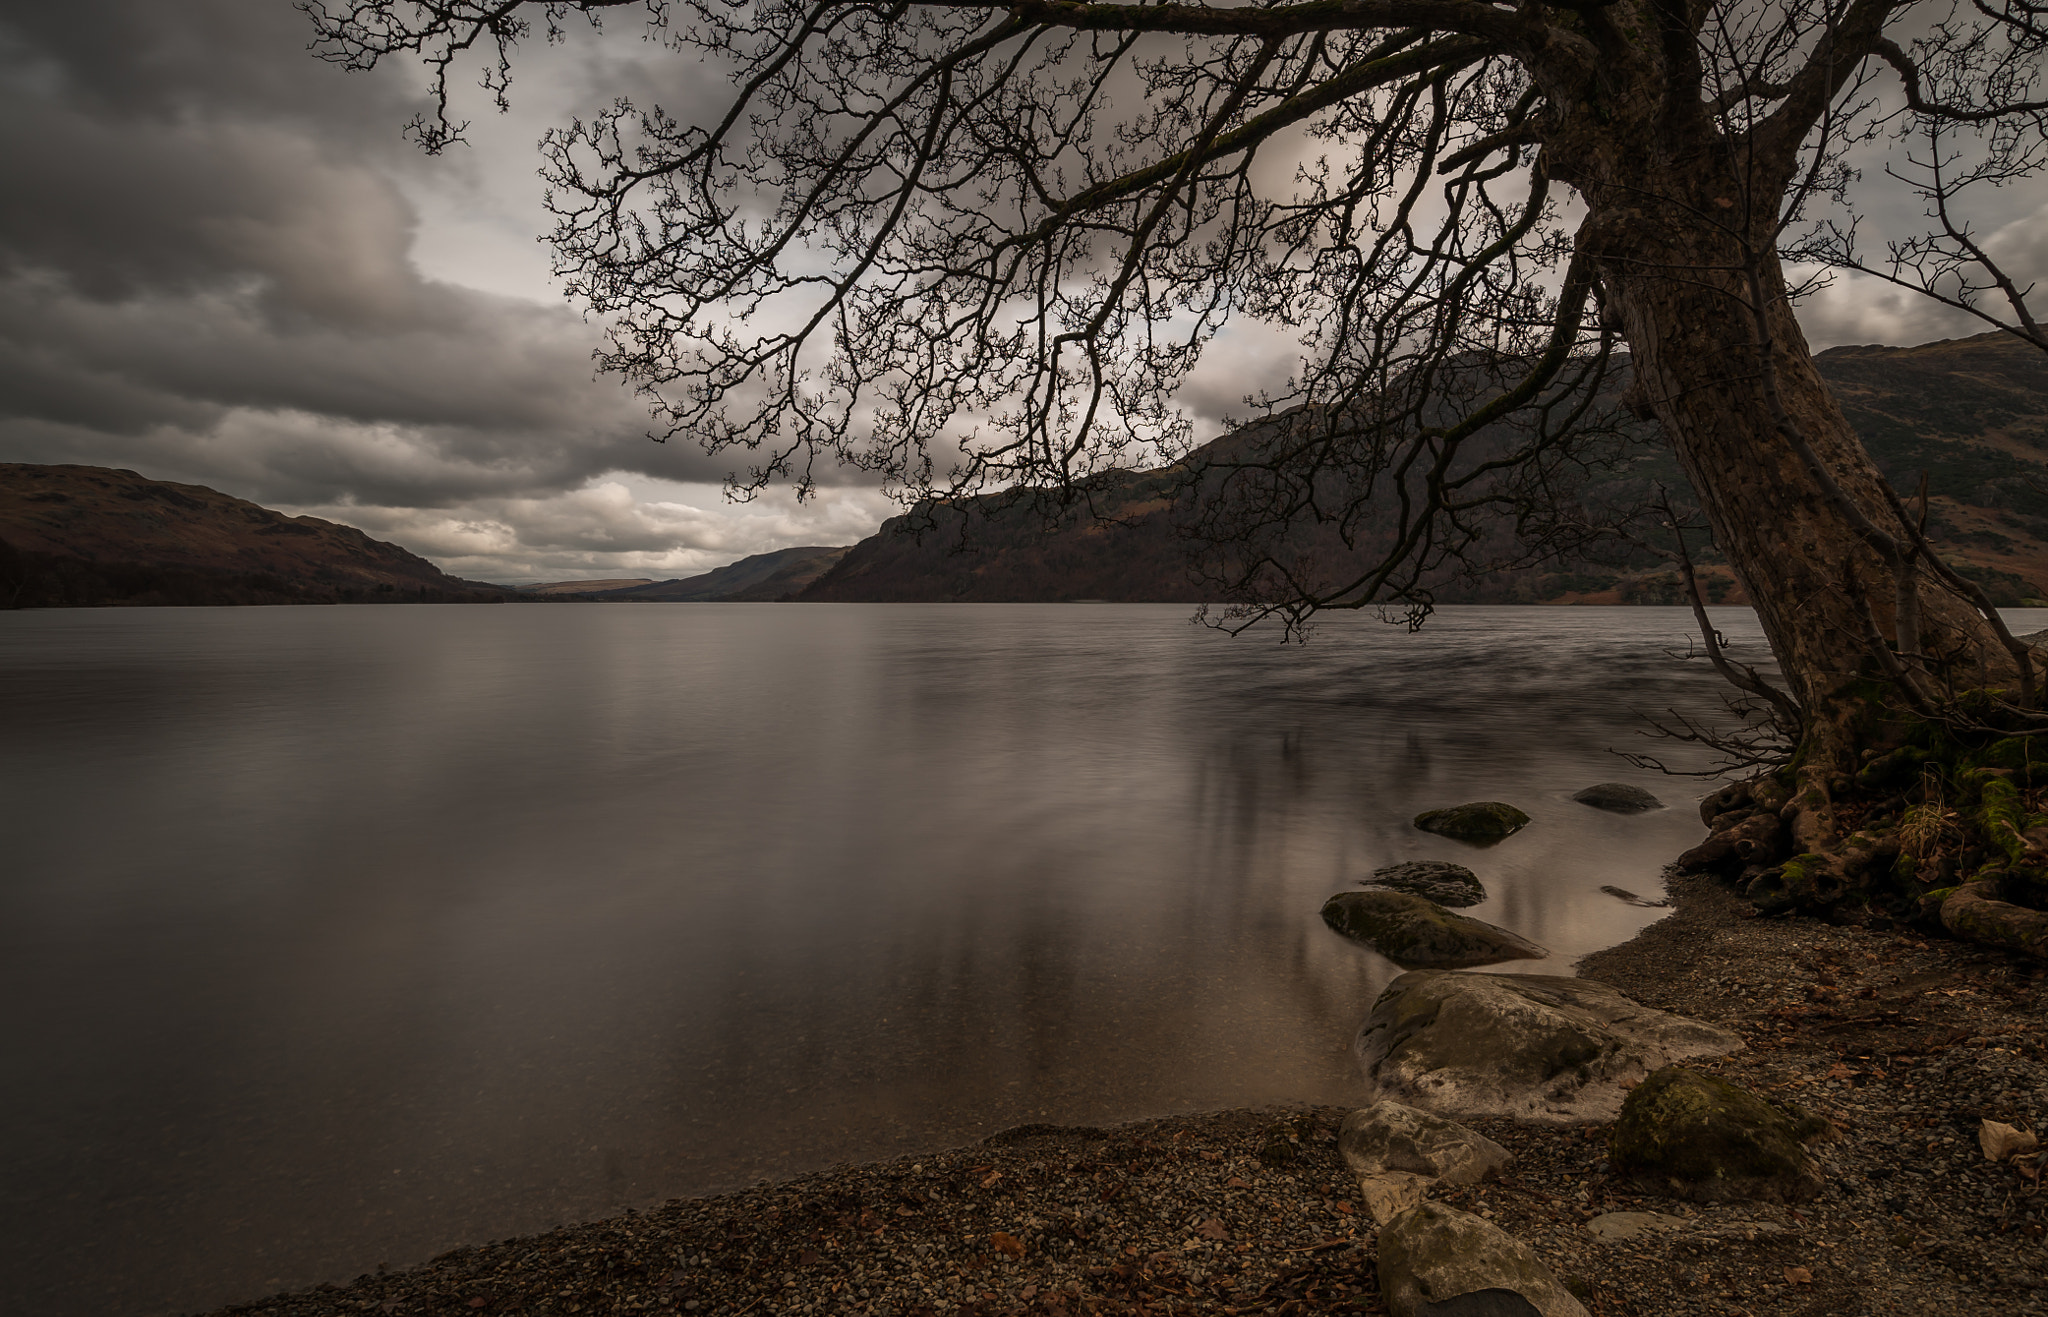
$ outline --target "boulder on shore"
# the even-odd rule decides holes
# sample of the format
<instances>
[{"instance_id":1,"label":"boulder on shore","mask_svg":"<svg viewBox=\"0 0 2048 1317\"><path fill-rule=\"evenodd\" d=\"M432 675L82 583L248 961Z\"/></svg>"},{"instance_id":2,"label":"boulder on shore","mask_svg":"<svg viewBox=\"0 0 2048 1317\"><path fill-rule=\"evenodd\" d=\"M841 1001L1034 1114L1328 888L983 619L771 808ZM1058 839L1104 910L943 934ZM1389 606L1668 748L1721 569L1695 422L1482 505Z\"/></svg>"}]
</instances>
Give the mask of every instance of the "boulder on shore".
<instances>
[{"instance_id":1,"label":"boulder on shore","mask_svg":"<svg viewBox=\"0 0 2048 1317\"><path fill-rule=\"evenodd\" d=\"M1424 1202L1397 1217L1381 1231L1378 1241L1378 1275L1382 1297L1393 1317L1585 1317L1586 1310L1523 1244L1481 1217L1439 1204Z\"/></svg>"},{"instance_id":2,"label":"boulder on shore","mask_svg":"<svg viewBox=\"0 0 2048 1317\"><path fill-rule=\"evenodd\" d=\"M1494 845L1528 824L1530 817L1516 807L1499 802L1488 801L1471 803L1425 812L1414 817L1413 824L1419 829L1449 838L1479 845Z\"/></svg>"},{"instance_id":3,"label":"boulder on shore","mask_svg":"<svg viewBox=\"0 0 2048 1317\"><path fill-rule=\"evenodd\" d=\"M1460 1124L1390 1100L1382 1100L1369 1107L1354 1111L1341 1124L1338 1137L1339 1152L1355 1175L1375 1175L1389 1171L1409 1172L1453 1185L1472 1185L1504 1168L1513 1158L1505 1148Z\"/></svg>"},{"instance_id":4,"label":"boulder on shore","mask_svg":"<svg viewBox=\"0 0 2048 1317\"><path fill-rule=\"evenodd\" d=\"M1387 889L1421 897L1443 907L1460 908L1479 904L1486 899L1485 889L1475 874L1467 867L1444 861L1423 860L1393 865L1375 870L1361 885L1371 889Z\"/></svg>"},{"instance_id":5,"label":"boulder on shore","mask_svg":"<svg viewBox=\"0 0 2048 1317\"><path fill-rule=\"evenodd\" d=\"M1395 978L1376 1001L1355 1042L1355 1050L1375 1095L1450 1118L1505 1117L1546 1125L1614 1120L1628 1091L1658 1069L1682 1059L1731 1053L1744 1045L1733 1032L1640 1005L1609 985L1579 978L1415 970Z\"/></svg>"},{"instance_id":6,"label":"boulder on shore","mask_svg":"<svg viewBox=\"0 0 2048 1317\"><path fill-rule=\"evenodd\" d=\"M1549 951L1505 929L1446 910L1421 897L1391 890L1346 891L1329 897L1321 911L1324 920L1333 930L1364 944L1402 965L1452 968L1547 957Z\"/></svg>"},{"instance_id":7,"label":"boulder on shore","mask_svg":"<svg viewBox=\"0 0 2048 1317\"><path fill-rule=\"evenodd\" d=\"M1701 1202L1740 1200L1803 1201L1816 1197L1822 1186L1818 1171L1802 1145L1828 1131L1827 1121L1802 1111L1780 1108L1751 1091L1718 1077L1674 1065L1659 1069L1627 1096L1609 1139L1609 1158L1617 1175L1651 1190Z\"/></svg>"},{"instance_id":8,"label":"boulder on shore","mask_svg":"<svg viewBox=\"0 0 2048 1317\"><path fill-rule=\"evenodd\" d=\"M1640 787L1618 783L1599 783L1584 789L1571 796L1574 801L1596 808L1619 813L1635 813L1664 808L1663 803L1655 795Z\"/></svg>"}]
</instances>

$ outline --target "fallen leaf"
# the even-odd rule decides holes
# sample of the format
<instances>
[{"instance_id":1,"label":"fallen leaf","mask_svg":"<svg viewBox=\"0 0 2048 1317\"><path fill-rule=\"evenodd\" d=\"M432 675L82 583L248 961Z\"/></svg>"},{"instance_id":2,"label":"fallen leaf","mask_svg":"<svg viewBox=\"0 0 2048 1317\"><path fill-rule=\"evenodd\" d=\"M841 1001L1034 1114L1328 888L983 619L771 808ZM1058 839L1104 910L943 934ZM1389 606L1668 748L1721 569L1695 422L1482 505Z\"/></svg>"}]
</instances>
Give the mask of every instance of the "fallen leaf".
<instances>
[{"instance_id":1,"label":"fallen leaf","mask_svg":"<svg viewBox=\"0 0 2048 1317\"><path fill-rule=\"evenodd\" d=\"M1213 1217L1201 1223L1197 1232L1207 1239L1220 1241L1229 1238L1229 1231L1220 1218Z\"/></svg>"},{"instance_id":2,"label":"fallen leaf","mask_svg":"<svg viewBox=\"0 0 2048 1317\"><path fill-rule=\"evenodd\" d=\"M1007 1233L998 1231L990 1236L992 1247L998 1252L1014 1259L1021 1260L1025 1253L1025 1246L1022 1241Z\"/></svg>"},{"instance_id":3,"label":"fallen leaf","mask_svg":"<svg viewBox=\"0 0 2048 1317\"><path fill-rule=\"evenodd\" d=\"M2039 1139L2033 1132L2019 1130L2011 1124L1988 1120L1981 1120L1978 1139L1981 1150L1987 1161L2000 1162L2017 1154L2030 1152L2039 1146Z\"/></svg>"},{"instance_id":4,"label":"fallen leaf","mask_svg":"<svg viewBox=\"0 0 2048 1317\"><path fill-rule=\"evenodd\" d=\"M1338 1214L1349 1215L1354 1214L1354 1209L1351 1203L1347 1201L1338 1201L1333 1204L1334 1209Z\"/></svg>"},{"instance_id":5,"label":"fallen leaf","mask_svg":"<svg viewBox=\"0 0 2048 1317\"><path fill-rule=\"evenodd\" d=\"M1796 1285L1808 1285L1812 1283L1812 1276L1809 1269L1802 1267L1786 1266L1784 1270L1784 1275L1787 1282Z\"/></svg>"}]
</instances>

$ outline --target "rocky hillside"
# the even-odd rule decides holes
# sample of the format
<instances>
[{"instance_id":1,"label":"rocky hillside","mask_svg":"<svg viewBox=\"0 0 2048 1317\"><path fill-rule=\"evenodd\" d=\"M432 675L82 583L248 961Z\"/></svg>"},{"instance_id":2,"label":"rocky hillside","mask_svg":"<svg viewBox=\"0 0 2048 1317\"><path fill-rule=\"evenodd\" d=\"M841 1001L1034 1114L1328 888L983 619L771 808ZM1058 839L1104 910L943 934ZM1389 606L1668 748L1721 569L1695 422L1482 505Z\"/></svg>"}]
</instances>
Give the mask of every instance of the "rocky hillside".
<instances>
[{"instance_id":1,"label":"rocky hillside","mask_svg":"<svg viewBox=\"0 0 2048 1317\"><path fill-rule=\"evenodd\" d=\"M1930 536L1950 562L1984 583L2001 605L2048 597L2048 356L2003 334L1991 334L1910 348L1850 347L1823 352L1815 359L1882 469L1903 492L1912 493L1925 470L1931 495ZM913 537L908 516L893 519L801 594L806 601L1045 601L1078 600L1193 602L1204 596L1189 575L1166 474L1134 471L1107 483L1096 498L1097 517L1071 516L1049 522L1037 510L985 498L935 511L936 527ZM1639 554L1604 563L1571 563L1442 583L1441 602L1679 603L1677 574L1653 554ZM1680 492L1687 486L1668 450L1648 444L1632 462L1593 477L1590 494L1616 504L1647 496L1660 484ZM1741 590L1709 549L1702 554L1704 584L1713 602L1742 602Z\"/></svg>"},{"instance_id":2,"label":"rocky hillside","mask_svg":"<svg viewBox=\"0 0 2048 1317\"><path fill-rule=\"evenodd\" d=\"M310 517L291 517L201 486L151 480L129 470L73 465L0 464L0 607L321 603L490 602L506 597L500 588L454 578L401 547L371 538L360 530Z\"/></svg>"}]
</instances>

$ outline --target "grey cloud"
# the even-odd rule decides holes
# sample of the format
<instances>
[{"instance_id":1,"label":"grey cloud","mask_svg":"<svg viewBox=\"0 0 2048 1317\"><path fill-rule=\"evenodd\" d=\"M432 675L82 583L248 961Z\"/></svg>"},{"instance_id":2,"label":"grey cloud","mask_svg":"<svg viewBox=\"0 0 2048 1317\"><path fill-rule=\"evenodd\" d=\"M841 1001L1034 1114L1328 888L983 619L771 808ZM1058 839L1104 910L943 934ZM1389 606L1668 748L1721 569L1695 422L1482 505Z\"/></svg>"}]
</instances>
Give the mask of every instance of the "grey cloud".
<instances>
[{"instance_id":1,"label":"grey cloud","mask_svg":"<svg viewBox=\"0 0 2048 1317\"><path fill-rule=\"evenodd\" d=\"M427 554L452 571L472 579L512 581L626 574L662 578L693 575L751 553L798 544L845 544L866 536L889 510L885 498L874 490L846 489L826 491L801 506L783 490L745 506L708 509L666 500L659 489L630 488L624 482L604 481L576 491L537 499L480 499L453 515L418 509L351 505L294 509L353 524Z\"/></svg>"},{"instance_id":2,"label":"grey cloud","mask_svg":"<svg viewBox=\"0 0 2048 1317\"><path fill-rule=\"evenodd\" d=\"M286 0L94 0L90 3L14 5L0 20L0 49L10 64L32 73L50 101L91 117L126 121L229 117L261 122L291 121L311 135L398 146L398 128L425 104L419 77L397 70L349 79L319 67L307 50L311 37L310 21Z\"/></svg>"},{"instance_id":3,"label":"grey cloud","mask_svg":"<svg viewBox=\"0 0 2048 1317\"><path fill-rule=\"evenodd\" d=\"M616 381L591 377L598 331L563 305L484 293L424 277L411 258L419 221L404 185L444 187L453 196L503 176L513 148L497 133L489 150L425 161L398 131L422 102L399 74L347 75L311 59L305 18L277 0L169 5L143 2L41 7L0 18L0 149L10 161L10 186L0 193L0 454L10 459L119 464L276 503L451 508L482 498L544 498L573 490L610 471L635 471L678 481L717 481L728 468L684 443L650 443L645 405ZM566 62L571 83L594 84L635 64L587 43ZM536 83L549 114L580 91ZM517 168L531 177L533 132L520 134Z\"/></svg>"}]
</instances>

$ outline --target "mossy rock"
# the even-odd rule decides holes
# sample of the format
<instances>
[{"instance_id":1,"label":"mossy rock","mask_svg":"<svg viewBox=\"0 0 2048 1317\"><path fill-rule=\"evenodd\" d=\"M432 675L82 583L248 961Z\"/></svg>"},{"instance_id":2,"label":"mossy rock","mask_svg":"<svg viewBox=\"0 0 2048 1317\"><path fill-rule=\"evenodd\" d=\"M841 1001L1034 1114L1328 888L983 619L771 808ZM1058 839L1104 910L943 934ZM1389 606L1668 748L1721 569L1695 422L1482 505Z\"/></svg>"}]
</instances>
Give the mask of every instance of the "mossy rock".
<instances>
[{"instance_id":1,"label":"mossy rock","mask_svg":"<svg viewBox=\"0 0 2048 1317\"><path fill-rule=\"evenodd\" d=\"M1482 883L1470 869L1450 862L1425 860L1393 865L1376 870L1361 884L1369 889L1385 889L1418 896L1444 907L1461 908L1479 904L1485 900L1487 895Z\"/></svg>"},{"instance_id":2,"label":"mossy rock","mask_svg":"<svg viewBox=\"0 0 2048 1317\"><path fill-rule=\"evenodd\" d=\"M1494 845L1530 823L1530 817L1516 807L1500 802L1484 801L1427 811L1414 817L1413 824L1419 829L1456 840L1482 845Z\"/></svg>"},{"instance_id":3,"label":"mossy rock","mask_svg":"<svg viewBox=\"0 0 2048 1317\"><path fill-rule=\"evenodd\" d=\"M1492 964L1511 960L1548 958L1547 950L1507 930L1444 909L1419 896L1385 890L1341 892L1328 899L1321 911L1324 920L1333 930L1369 946L1403 966L1451 968Z\"/></svg>"},{"instance_id":4,"label":"mossy rock","mask_svg":"<svg viewBox=\"0 0 2048 1317\"><path fill-rule=\"evenodd\" d=\"M1811 1200L1821 1189L1820 1177L1802 1145L1827 1131L1827 1122L1796 1108L1780 1107L1731 1082L1674 1064L1656 1071L1627 1096L1609 1138L1609 1157L1616 1175L1653 1190L1696 1201L1758 1200L1788 1202Z\"/></svg>"}]
</instances>

